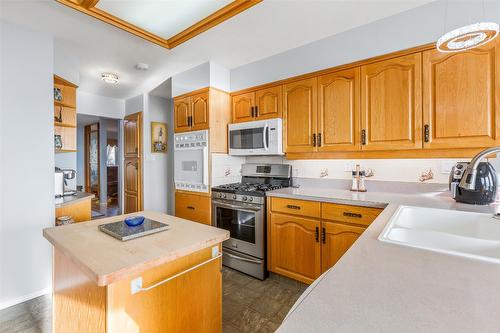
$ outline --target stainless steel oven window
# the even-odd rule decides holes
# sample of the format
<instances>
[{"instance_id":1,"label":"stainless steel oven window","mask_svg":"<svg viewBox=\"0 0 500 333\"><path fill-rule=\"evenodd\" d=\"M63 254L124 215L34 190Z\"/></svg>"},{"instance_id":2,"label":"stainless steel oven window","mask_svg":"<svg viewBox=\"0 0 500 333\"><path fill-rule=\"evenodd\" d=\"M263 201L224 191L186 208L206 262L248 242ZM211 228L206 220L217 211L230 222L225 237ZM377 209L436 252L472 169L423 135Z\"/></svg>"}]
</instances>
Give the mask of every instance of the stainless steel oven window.
<instances>
[{"instance_id":1,"label":"stainless steel oven window","mask_svg":"<svg viewBox=\"0 0 500 333\"><path fill-rule=\"evenodd\" d=\"M269 131L265 131L265 126L262 127L246 129L232 130L230 132L230 149L261 149L265 148L265 142L269 142Z\"/></svg>"}]
</instances>

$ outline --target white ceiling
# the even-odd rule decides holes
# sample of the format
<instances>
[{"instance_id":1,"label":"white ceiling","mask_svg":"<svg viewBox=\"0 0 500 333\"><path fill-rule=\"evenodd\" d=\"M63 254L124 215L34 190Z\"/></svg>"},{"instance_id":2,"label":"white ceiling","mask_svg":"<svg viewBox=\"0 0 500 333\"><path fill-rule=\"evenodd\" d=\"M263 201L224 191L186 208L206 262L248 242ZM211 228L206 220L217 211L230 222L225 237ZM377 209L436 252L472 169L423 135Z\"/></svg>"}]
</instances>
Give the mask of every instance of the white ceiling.
<instances>
[{"instance_id":1,"label":"white ceiling","mask_svg":"<svg viewBox=\"0 0 500 333\"><path fill-rule=\"evenodd\" d=\"M182 72L207 61L211 61L230 69L324 38L427 3L432 0L266 0L175 48L168 50L76 11L51 0L27 1L0 0L0 19L33 29L55 35L55 62L65 62L78 69L80 76L79 88L83 91L116 98L127 98L149 91L173 75ZM106 84L100 80L100 72L113 72L120 75L120 83L116 85ZM150 64L149 71L138 71L133 67L139 62Z\"/></svg>"},{"instance_id":2,"label":"white ceiling","mask_svg":"<svg viewBox=\"0 0 500 333\"><path fill-rule=\"evenodd\" d=\"M100 0L97 4L97 8L105 11L117 17L155 34L165 39L172 37L180 32L232 2L232 0L153 0L130 0L126 1L114 0Z\"/></svg>"}]
</instances>

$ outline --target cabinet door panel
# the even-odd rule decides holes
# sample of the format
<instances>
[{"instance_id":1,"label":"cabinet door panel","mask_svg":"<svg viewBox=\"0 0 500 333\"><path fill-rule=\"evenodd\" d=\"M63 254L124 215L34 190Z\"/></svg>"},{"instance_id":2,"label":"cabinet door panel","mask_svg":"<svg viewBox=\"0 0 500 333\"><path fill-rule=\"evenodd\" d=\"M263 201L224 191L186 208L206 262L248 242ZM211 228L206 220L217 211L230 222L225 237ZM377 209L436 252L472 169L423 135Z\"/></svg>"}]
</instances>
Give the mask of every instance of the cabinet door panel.
<instances>
[{"instance_id":1,"label":"cabinet door panel","mask_svg":"<svg viewBox=\"0 0 500 333\"><path fill-rule=\"evenodd\" d=\"M284 112L283 116L285 133L284 142L286 152L311 152L317 150L313 143L313 135L316 135L317 125L316 127L317 115L317 78L312 78L291 83L284 86Z\"/></svg>"},{"instance_id":2,"label":"cabinet door panel","mask_svg":"<svg viewBox=\"0 0 500 333\"><path fill-rule=\"evenodd\" d=\"M322 222L322 272L324 272L335 264L345 253L365 230L365 228L332 222Z\"/></svg>"},{"instance_id":3,"label":"cabinet door panel","mask_svg":"<svg viewBox=\"0 0 500 333\"><path fill-rule=\"evenodd\" d=\"M362 97L362 129L365 130L366 143L361 149L366 150L398 150L422 148L421 69L421 54L418 53L375 63L361 67Z\"/></svg>"},{"instance_id":4,"label":"cabinet door panel","mask_svg":"<svg viewBox=\"0 0 500 333\"><path fill-rule=\"evenodd\" d=\"M270 248L270 266L272 271L306 283L311 283L320 275L321 263L321 253L319 240L316 233L319 232L320 221L282 214L272 213L270 216Z\"/></svg>"},{"instance_id":5,"label":"cabinet door panel","mask_svg":"<svg viewBox=\"0 0 500 333\"><path fill-rule=\"evenodd\" d=\"M253 92L237 95L232 97L232 106L233 120L232 118L233 123L243 122L248 121L254 120L252 112L252 108L255 104L255 93Z\"/></svg>"},{"instance_id":6,"label":"cabinet door panel","mask_svg":"<svg viewBox=\"0 0 500 333\"><path fill-rule=\"evenodd\" d=\"M124 153L125 157L137 157L139 153L139 136L138 121L135 119L124 119Z\"/></svg>"},{"instance_id":7,"label":"cabinet door panel","mask_svg":"<svg viewBox=\"0 0 500 333\"><path fill-rule=\"evenodd\" d=\"M204 92L199 94L192 96L190 101L191 103L192 125L191 130L201 130L209 128L209 92Z\"/></svg>"},{"instance_id":8,"label":"cabinet door panel","mask_svg":"<svg viewBox=\"0 0 500 333\"><path fill-rule=\"evenodd\" d=\"M191 110L190 97L183 98L174 100L174 132L182 132L190 130L189 122L189 118L191 115Z\"/></svg>"},{"instance_id":9,"label":"cabinet door panel","mask_svg":"<svg viewBox=\"0 0 500 333\"><path fill-rule=\"evenodd\" d=\"M352 150L360 150L359 139L359 100L360 96L359 79L359 68L355 68L339 72L325 75L320 77L318 82L319 92L318 121L318 135L321 134L321 143L319 144L318 151Z\"/></svg>"},{"instance_id":10,"label":"cabinet door panel","mask_svg":"<svg viewBox=\"0 0 500 333\"><path fill-rule=\"evenodd\" d=\"M209 225L211 225L211 198L207 196L177 192L175 194L175 216L187 219L193 221Z\"/></svg>"},{"instance_id":11,"label":"cabinet door panel","mask_svg":"<svg viewBox=\"0 0 500 333\"><path fill-rule=\"evenodd\" d=\"M273 87L256 91L255 96L255 101L257 109L257 119L260 120L265 119L276 118L281 117L282 113L282 86Z\"/></svg>"},{"instance_id":12,"label":"cabinet door panel","mask_svg":"<svg viewBox=\"0 0 500 333\"><path fill-rule=\"evenodd\" d=\"M425 52L423 56L424 76L424 124L429 125L429 140L423 144L425 148L488 147L500 143L498 136L500 130L498 112L500 100L499 85L500 79L498 43L493 43L488 46L463 52L448 54L432 50Z\"/></svg>"}]
</instances>

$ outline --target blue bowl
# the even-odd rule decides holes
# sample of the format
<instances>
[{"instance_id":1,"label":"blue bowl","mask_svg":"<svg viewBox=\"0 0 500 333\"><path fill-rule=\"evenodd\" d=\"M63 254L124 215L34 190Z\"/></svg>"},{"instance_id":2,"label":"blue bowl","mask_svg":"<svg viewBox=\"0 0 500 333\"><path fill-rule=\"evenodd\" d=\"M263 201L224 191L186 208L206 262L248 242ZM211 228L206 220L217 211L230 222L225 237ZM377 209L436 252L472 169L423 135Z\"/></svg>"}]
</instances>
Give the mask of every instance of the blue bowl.
<instances>
[{"instance_id":1,"label":"blue bowl","mask_svg":"<svg viewBox=\"0 0 500 333\"><path fill-rule=\"evenodd\" d=\"M144 222L145 218L144 216L133 216L131 217L126 217L124 221L127 225L132 227L141 225Z\"/></svg>"}]
</instances>

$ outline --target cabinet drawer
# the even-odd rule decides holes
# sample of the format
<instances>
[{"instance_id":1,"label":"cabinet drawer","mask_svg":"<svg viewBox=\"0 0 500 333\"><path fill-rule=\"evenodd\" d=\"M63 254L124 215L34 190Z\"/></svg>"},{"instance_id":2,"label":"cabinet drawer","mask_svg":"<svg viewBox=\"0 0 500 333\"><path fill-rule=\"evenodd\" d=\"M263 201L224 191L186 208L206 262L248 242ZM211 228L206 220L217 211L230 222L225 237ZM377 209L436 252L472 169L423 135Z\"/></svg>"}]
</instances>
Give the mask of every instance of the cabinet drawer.
<instances>
[{"instance_id":1,"label":"cabinet drawer","mask_svg":"<svg viewBox=\"0 0 500 333\"><path fill-rule=\"evenodd\" d=\"M271 209L275 212L279 212L296 215L320 218L320 202L308 201L291 199L279 198L272 198L271 203Z\"/></svg>"},{"instance_id":2,"label":"cabinet drawer","mask_svg":"<svg viewBox=\"0 0 500 333\"><path fill-rule=\"evenodd\" d=\"M175 197L175 216L179 217L204 224L211 225L211 198L207 196L192 194L181 192L176 192Z\"/></svg>"},{"instance_id":3,"label":"cabinet drawer","mask_svg":"<svg viewBox=\"0 0 500 333\"><path fill-rule=\"evenodd\" d=\"M380 213L384 209L367 207L345 205L326 203L322 203L321 215L322 219L328 220L345 222L369 226L373 221Z\"/></svg>"}]
</instances>

